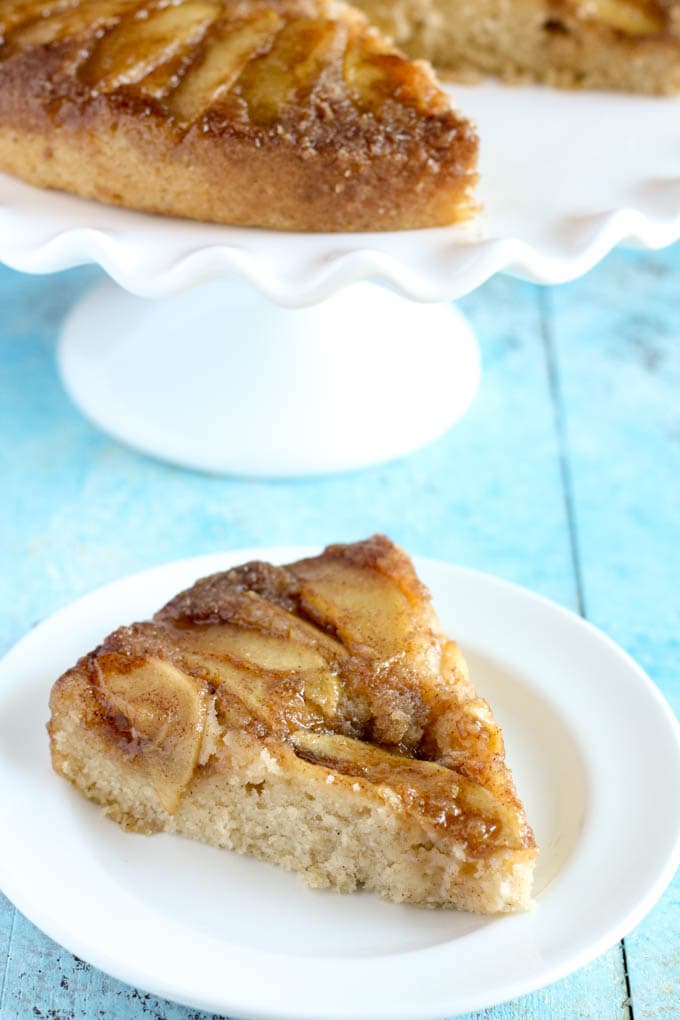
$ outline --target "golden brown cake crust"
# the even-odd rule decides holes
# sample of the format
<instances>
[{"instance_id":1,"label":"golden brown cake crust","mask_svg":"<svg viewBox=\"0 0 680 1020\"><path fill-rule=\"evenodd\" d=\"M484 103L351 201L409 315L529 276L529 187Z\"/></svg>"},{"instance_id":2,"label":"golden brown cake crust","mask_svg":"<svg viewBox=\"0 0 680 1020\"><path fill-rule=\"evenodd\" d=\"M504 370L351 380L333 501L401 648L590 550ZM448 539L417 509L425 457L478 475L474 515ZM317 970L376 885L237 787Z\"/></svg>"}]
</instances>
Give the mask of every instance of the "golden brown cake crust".
<instances>
[{"instance_id":1,"label":"golden brown cake crust","mask_svg":"<svg viewBox=\"0 0 680 1020\"><path fill-rule=\"evenodd\" d=\"M427 67L407 61L368 28L361 14L333 0L187 0L168 6L168 0L75 0L60 5L51 0L0 6L0 167L35 184L58 188L132 208L227 223L295 230L378 230L438 225L471 215L478 139L470 123L453 111ZM183 14L189 25L166 21Z\"/></svg>"},{"instance_id":2,"label":"golden brown cake crust","mask_svg":"<svg viewBox=\"0 0 680 1020\"><path fill-rule=\"evenodd\" d=\"M502 735L486 702L476 694L458 647L443 635L426 591L407 556L382 535L363 542L331 546L321 555L280 567L255 561L201 580L171 600L152 620L120 628L56 682L52 692L49 730L54 768L126 826L148 831L164 829L260 855L298 870L309 883L351 889L362 883L389 898L493 912L528 906L536 845L505 761Z\"/></svg>"}]
</instances>

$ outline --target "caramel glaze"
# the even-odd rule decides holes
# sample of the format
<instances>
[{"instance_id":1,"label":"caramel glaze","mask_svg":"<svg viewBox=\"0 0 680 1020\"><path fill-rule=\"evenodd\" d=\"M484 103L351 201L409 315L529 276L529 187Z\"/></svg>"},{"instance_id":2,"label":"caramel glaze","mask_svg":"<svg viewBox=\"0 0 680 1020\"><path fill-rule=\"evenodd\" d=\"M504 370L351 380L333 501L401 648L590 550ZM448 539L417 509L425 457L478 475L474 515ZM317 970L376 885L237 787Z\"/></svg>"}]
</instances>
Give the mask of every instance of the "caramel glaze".
<instances>
[{"instance_id":1,"label":"caramel glaze","mask_svg":"<svg viewBox=\"0 0 680 1020\"><path fill-rule=\"evenodd\" d=\"M502 738L484 702L469 695L470 686L442 670L442 649L446 642L433 614L428 595L405 555L382 535L350 546L331 546L320 556L280 568L256 561L200 580L191 588L177 595L150 621L118 629L74 669L86 678L92 696L85 725L96 726L132 759L145 752L145 741L129 726L124 715L108 702L101 675L115 661L117 671L134 670L141 661L162 659L189 676L213 696L220 728L253 733L275 753L295 754L300 761L394 791L406 806L455 838L464 840L472 857L507 846L532 848L536 846L504 761ZM370 606L387 606L372 622L363 599L362 584L367 586Z\"/></svg>"}]
</instances>

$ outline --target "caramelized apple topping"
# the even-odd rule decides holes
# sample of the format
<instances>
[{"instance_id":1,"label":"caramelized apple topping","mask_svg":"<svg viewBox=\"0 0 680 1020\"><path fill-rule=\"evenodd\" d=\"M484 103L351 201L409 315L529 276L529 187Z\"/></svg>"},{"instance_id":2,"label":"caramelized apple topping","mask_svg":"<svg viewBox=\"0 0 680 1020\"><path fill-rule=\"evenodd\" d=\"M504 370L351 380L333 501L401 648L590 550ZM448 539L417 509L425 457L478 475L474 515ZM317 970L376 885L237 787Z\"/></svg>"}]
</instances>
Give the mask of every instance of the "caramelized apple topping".
<instances>
[{"instance_id":1,"label":"caramelized apple topping","mask_svg":"<svg viewBox=\"0 0 680 1020\"><path fill-rule=\"evenodd\" d=\"M92 95L116 93L141 100L153 98L184 129L203 118L225 111L263 129L290 118L292 131L302 104L324 117L331 117L331 107L354 104L378 117L387 102L393 120L398 109L436 115L449 113L448 101L425 66L408 62L371 30L361 14L345 6L331 3L313 4L301 0L141 0L11 0L0 5L0 43L14 53L49 44L77 43L77 79Z\"/></svg>"},{"instance_id":2,"label":"caramelized apple topping","mask_svg":"<svg viewBox=\"0 0 680 1020\"><path fill-rule=\"evenodd\" d=\"M321 555L279 568L256 562L203 579L170 601L151 621L115 631L91 659L97 695L126 752L141 758L166 810L175 811L195 772L219 752L219 740L205 753L206 726L213 703L220 734L230 730L255 734L274 755L295 753L298 759L376 787L391 789L398 801L433 825L465 840L472 854L482 854L487 846L528 846L532 837L525 824L505 762L502 737L486 702L475 694L460 649L442 635L428 596L406 555L379 535L363 543L330 547Z\"/></svg>"}]
</instances>

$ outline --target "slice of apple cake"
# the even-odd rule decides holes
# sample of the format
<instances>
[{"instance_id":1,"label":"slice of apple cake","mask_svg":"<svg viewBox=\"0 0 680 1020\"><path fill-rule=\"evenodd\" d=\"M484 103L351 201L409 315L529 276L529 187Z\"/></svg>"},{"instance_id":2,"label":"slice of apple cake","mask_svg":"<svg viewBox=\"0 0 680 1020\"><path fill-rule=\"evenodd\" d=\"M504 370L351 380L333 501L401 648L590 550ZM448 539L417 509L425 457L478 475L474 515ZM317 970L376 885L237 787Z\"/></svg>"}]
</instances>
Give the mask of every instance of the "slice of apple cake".
<instances>
[{"instance_id":1,"label":"slice of apple cake","mask_svg":"<svg viewBox=\"0 0 680 1020\"><path fill-rule=\"evenodd\" d=\"M460 77L472 72L499 75L511 80L537 80L556 85L624 89L646 93L674 93L680 91L680 0L354 0L374 22L413 57L428 58L441 71Z\"/></svg>"},{"instance_id":2,"label":"slice of apple cake","mask_svg":"<svg viewBox=\"0 0 680 1020\"><path fill-rule=\"evenodd\" d=\"M469 218L478 209L474 197L478 142L473 124L456 112L428 65L407 60L355 9L337 0L3 0L0 4L0 168L32 183L139 210L230 224L300 231L360 231L431 227Z\"/></svg>"},{"instance_id":3,"label":"slice of apple cake","mask_svg":"<svg viewBox=\"0 0 680 1020\"><path fill-rule=\"evenodd\" d=\"M328 547L322 555L280 567L256 561L201 580L167 604L151 621L120 628L58 680L52 689L49 730L54 768L126 828L145 833L163 830L259 857L298 872L308 885L350 891L363 886L390 900L492 913L528 908L537 848L505 761L502 736L487 703L476 695L458 646L443 635L428 596L406 554L381 535L366 541Z\"/></svg>"}]
</instances>

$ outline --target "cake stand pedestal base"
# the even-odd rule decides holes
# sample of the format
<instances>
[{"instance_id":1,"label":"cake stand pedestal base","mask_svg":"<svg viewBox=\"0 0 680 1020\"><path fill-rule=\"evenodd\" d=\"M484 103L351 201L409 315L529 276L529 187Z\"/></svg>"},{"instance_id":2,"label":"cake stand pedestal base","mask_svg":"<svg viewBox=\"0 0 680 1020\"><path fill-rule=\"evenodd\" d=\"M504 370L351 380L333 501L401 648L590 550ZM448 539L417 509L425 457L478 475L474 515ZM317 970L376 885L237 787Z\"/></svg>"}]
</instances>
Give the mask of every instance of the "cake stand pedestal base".
<instances>
[{"instance_id":1,"label":"cake stand pedestal base","mask_svg":"<svg viewBox=\"0 0 680 1020\"><path fill-rule=\"evenodd\" d=\"M348 287L321 304L301 309L283 309L255 293L248 285L236 280L219 280L155 302L136 297L105 281L89 292L67 319L60 339L59 364L64 386L83 413L100 428L132 447L172 463L213 473L272 478L318 475L366 467L411 452L442 434L466 412L479 385L479 353L473 333L462 315L451 305L425 305L411 302L375 284L361 283Z\"/></svg>"}]
</instances>

